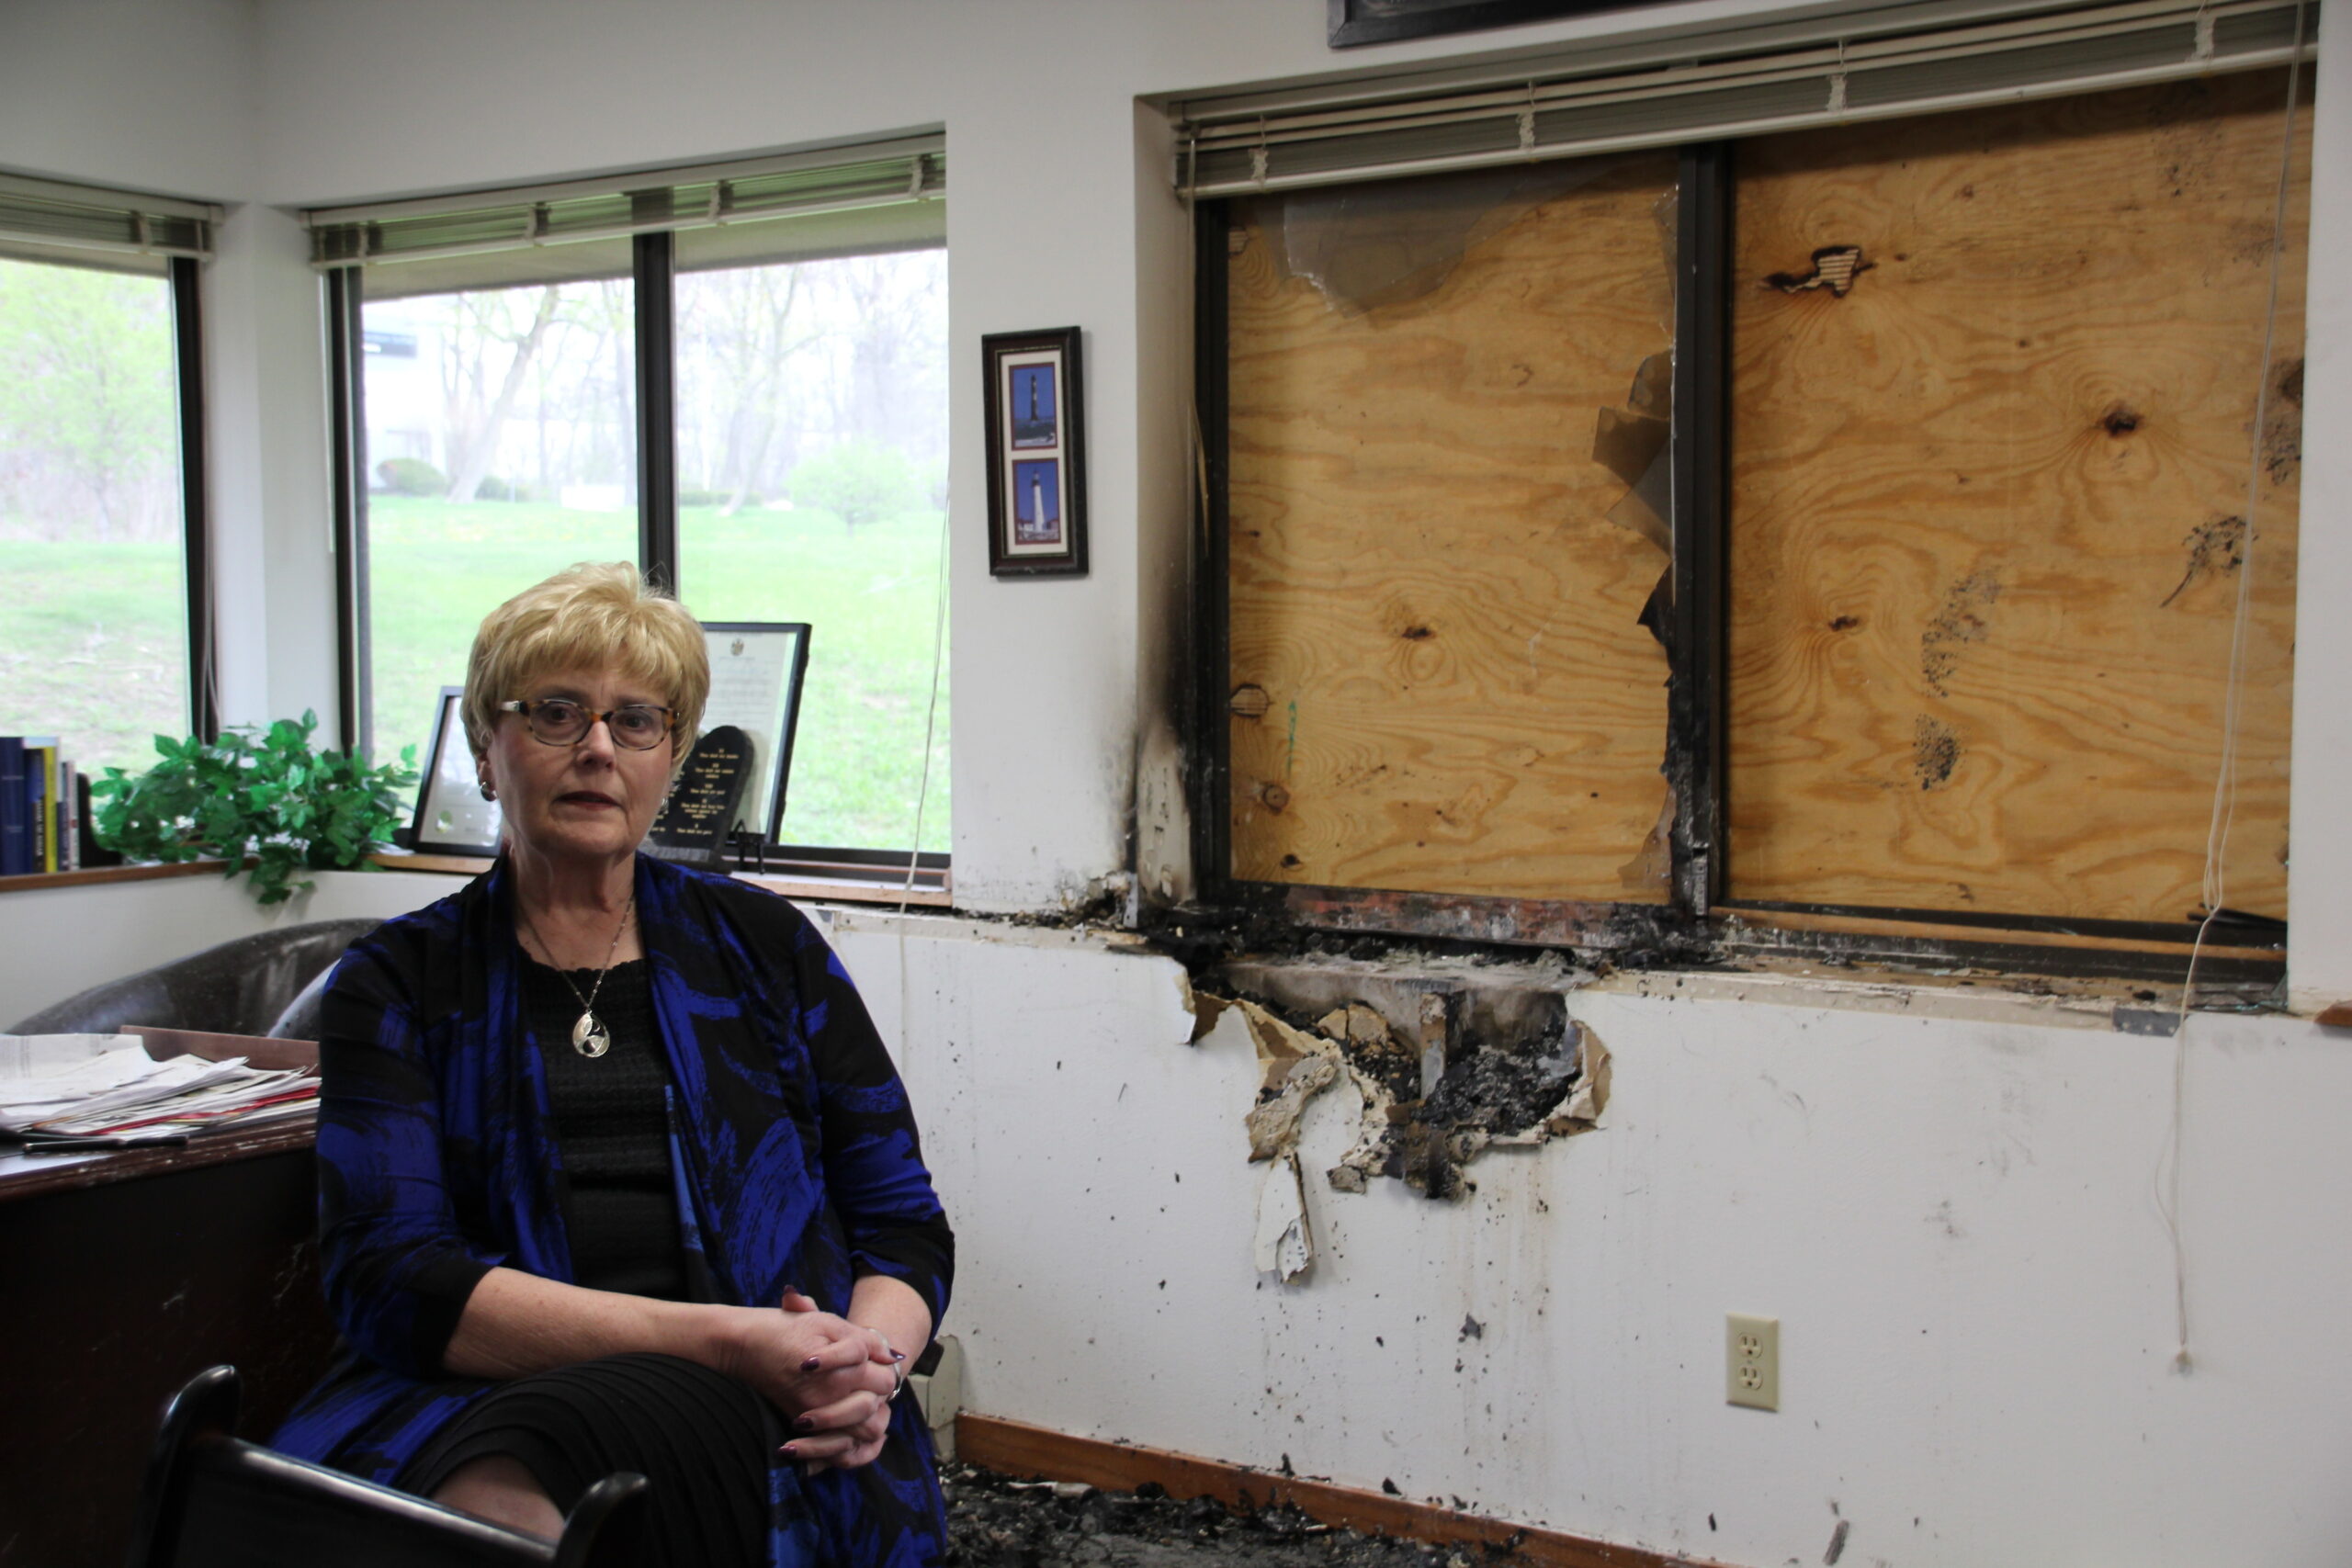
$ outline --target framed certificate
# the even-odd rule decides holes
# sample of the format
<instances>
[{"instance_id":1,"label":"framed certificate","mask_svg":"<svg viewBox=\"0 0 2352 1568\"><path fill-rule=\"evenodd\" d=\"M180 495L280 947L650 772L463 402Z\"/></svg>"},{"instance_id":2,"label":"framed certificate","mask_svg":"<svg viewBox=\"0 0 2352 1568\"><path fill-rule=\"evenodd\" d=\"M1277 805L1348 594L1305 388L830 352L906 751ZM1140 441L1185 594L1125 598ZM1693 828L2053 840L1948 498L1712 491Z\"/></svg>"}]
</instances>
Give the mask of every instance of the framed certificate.
<instances>
[{"instance_id":1,"label":"framed certificate","mask_svg":"<svg viewBox=\"0 0 2352 1568\"><path fill-rule=\"evenodd\" d=\"M711 689L700 724L703 734L731 725L749 739L752 752L733 827L751 829L772 841L779 837L802 692L808 662L811 627L808 623L705 622L704 626L711 673Z\"/></svg>"},{"instance_id":2,"label":"framed certificate","mask_svg":"<svg viewBox=\"0 0 2352 1568\"><path fill-rule=\"evenodd\" d=\"M410 836L417 852L493 857L498 853L503 831L503 815L500 806L482 797L460 711L464 687L452 685L441 687Z\"/></svg>"}]
</instances>

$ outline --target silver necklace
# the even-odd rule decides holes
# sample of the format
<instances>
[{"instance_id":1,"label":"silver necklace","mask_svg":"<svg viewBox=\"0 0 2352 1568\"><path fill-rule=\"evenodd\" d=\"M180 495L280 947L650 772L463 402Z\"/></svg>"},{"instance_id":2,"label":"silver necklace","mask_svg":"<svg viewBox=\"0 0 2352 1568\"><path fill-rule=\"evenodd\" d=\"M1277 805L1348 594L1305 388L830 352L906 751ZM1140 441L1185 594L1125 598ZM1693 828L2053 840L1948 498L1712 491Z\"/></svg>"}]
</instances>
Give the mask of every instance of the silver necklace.
<instances>
[{"instance_id":1,"label":"silver necklace","mask_svg":"<svg viewBox=\"0 0 2352 1568\"><path fill-rule=\"evenodd\" d=\"M607 957L589 992L583 997L567 971L554 964L554 954L526 913L524 919L526 928L548 957L552 967L583 1009L571 1032L571 1043L577 1053L586 1058L599 1058L608 1051L612 1041L608 1027L594 1014L594 1004L611 968L619 941L627 930L634 906L633 891L607 952Z\"/></svg>"}]
</instances>

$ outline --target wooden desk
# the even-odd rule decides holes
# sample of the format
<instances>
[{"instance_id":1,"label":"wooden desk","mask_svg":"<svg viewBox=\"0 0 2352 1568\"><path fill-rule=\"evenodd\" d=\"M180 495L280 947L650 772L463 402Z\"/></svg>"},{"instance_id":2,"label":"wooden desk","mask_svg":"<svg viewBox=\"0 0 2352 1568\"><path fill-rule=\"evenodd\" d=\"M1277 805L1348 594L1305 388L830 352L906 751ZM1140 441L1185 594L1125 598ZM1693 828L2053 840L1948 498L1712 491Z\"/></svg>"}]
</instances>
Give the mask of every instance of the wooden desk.
<instances>
[{"instance_id":1,"label":"wooden desk","mask_svg":"<svg viewBox=\"0 0 2352 1568\"><path fill-rule=\"evenodd\" d=\"M125 1560L132 1510L157 1423L168 1397L200 1369L224 1361L239 1368L245 1393L240 1434L263 1441L328 1363L334 1338L320 1293L315 1250L315 1173L309 1122L199 1141L187 1148L61 1156L0 1155L0 1564L9 1568L117 1568Z\"/></svg>"}]
</instances>

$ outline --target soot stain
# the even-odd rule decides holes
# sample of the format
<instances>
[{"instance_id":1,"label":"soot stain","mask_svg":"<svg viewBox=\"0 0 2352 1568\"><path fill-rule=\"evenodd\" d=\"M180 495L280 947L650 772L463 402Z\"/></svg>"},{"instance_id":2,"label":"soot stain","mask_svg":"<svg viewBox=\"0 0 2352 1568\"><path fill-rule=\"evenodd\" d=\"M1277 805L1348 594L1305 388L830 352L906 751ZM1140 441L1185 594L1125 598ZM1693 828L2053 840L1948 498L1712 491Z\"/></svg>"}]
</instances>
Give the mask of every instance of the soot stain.
<instances>
[{"instance_id":1,"label":"soot stain","mask_svg":"<svg viewBox=\"0 0 2352 1568\"><path fill-rule=\"evenodd\" d=\"M1957 733L1948 726L1930 716L1923 715L1916 720L1914 744L1914 768L1923 791L1936 789L1949 782L1962 753Z\"/></svg>"},{"instance_id":2,"label":"soot stain","mask_svg":"<svg viewBox=\"0 0 2352 1568\"><path fill-rule=\"evenodd\" d=\"M1953 585L1921 636L1921 671L1937 695L1950 695L1946 682L1958 668L1961 646L1983 641L1988 628L1981 612L1998 601L2003 588L1996 576L1987 570L1974 572Z\"/></svg>"},{"instance_id":3,"label":"soot stain","mask_svg":"<svg viewBox=\"0 0 2352 1568\"><path fill-rule=\"evenodd\" d=\"M2159 608L2167 607L2199 578L2235 570L2243 565L2246 531L2245 518L2233 515L2208 521L2191 529L2182 541L2188 555L2182 579L2159 604Z\"/></svg>"},{"instance_id":4,"label":"soot stain","mask_svg":"<svg viewBox=\"0 0 2352 1568\"><path fill-rule=\"evenodd\" d=\"M2304 361L2299 357L2282 366L2273 383L2273 391L2265 414L2262 447L2264 468L2272 484L2281 486L2294 482L2300 471Z\"/></svg>"}]
</instances>

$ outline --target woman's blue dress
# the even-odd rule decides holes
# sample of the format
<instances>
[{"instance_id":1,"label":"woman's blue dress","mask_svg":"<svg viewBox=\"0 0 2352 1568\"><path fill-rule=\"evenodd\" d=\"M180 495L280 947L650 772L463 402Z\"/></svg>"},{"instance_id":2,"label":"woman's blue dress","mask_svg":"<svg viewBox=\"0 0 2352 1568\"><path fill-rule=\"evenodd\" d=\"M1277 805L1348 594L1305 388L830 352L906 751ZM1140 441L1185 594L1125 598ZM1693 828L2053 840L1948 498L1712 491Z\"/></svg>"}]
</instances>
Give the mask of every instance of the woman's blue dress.
<instances>
[{"instance_id":1,"label":"woman's blue dress","mask_svg":"<svg viewBox=\"0 0 2352 1568\"><path fill-rule=\"evenodd\" d=\"M449 897L386 924L355 945L336 970L323 1006L319 1155L321 1250L327 1298L345 1349L272 1440L276 1447L388 1484L447 1422L495 1385L447 1373L440 1359L474 1284L494 1266L571 1281L560 1192L561 1165L538 1051L525 1021L505 862ZM953 1239L923 1161L906 1093L846 973L810 923L786 900L742 883L639 855L636 910L672 1084L671 1158L688 1282L696 1300L772 1306L789 1286L843 1314L857 1276L882 1272L912 1286L942 1322L953 1272ZM911 1400L899 1401L883 1456L870 1466L806 1476L781 1461L769 1468L771 1568L909 1568L943 1560L945 1525L929 1438Z\"/></svg>"}]
</instances>

